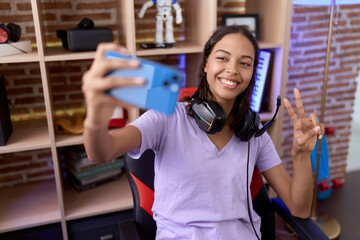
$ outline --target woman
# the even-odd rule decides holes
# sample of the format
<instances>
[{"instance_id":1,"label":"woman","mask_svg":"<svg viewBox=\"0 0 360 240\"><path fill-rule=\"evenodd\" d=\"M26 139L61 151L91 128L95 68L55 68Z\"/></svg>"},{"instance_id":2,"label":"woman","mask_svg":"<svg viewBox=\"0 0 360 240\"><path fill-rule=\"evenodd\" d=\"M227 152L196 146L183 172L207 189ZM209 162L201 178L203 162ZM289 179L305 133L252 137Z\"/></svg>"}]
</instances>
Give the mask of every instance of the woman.
<instances>
[{"instance_id":1,"label":"woman","mask_svg":"<svg viewBox=\"0 0 360 240\"><path fill-rule=\"evenodd\" d=\"M106 60L102 57L107 50L115 50L125 52L123 48L113 44L104 44L98 48L94 62L83 78L83 90L85 97L87 112L84 127L84 142L89 158L93 161L106 161L115 156L128 152L133 157L138 157L147 149L152 149L156 152L155 165L155 199L152 211L157 224L157 239L257 239L260 235L260 219L253 210L251 222L247 209L246 163L247 164L248 143L235 136L245 114L250 108L250 101L255 79L255 71L258 60L258 45L251 33L241 26L222 27L213 33L204 48L202 62L199 68L199 83L197 96L201 100L218 102L227 118L224 125L216 134L208 134L199 128L194 119L190 103L178 103L174 113L169 116L150 110L126 127L109 135L107 125L114 107L118 105L126 107L126 103L115 100L104 92L110 88L145 84L142 78L125 78L103 77L108 71L121 68L135 68L139 66L138 62L119 60ZM268 134L250 140L251 146L249 160L250 180L255 165L291 211L293 215L304 218L309 217L312 198L312 175L310 155L315 146L317 136L321 137L323 132L314 113L306 119L299 91L294 89L298 119L289 101L284 98L284 104L292 120L294 127L294 141L292 153L294 173L292 180L280 160Z\"/></svg>"}]
</instances>

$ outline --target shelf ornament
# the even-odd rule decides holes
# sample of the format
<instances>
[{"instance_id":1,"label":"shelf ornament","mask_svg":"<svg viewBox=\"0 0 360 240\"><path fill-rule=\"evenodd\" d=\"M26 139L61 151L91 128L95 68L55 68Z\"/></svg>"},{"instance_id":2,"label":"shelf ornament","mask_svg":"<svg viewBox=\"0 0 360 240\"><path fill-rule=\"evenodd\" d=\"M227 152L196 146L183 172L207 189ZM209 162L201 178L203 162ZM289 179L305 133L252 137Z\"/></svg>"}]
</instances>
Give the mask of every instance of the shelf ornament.
<instances>
[{"instance_id":1,"label":"shelf ornament","mask_svg":"<svg viewBox=\"0 0 360 240\"><path fill-rule=\"evenodd\" d=\"M154 5L157 7L156 22L155 44L144 45L143 48L158 47L168 47L175 46L175 43L173 31L173 22L172 7L174 8L176 15L175 20L176 24L181 24L183 20L181 11L182 11L180 6L177 0L149 0L143 4L138 14L138 18L143 18L145 14L146 10ZM163 26L165 22L165 42L163 36Z\"/></svg>"}]
</instances>

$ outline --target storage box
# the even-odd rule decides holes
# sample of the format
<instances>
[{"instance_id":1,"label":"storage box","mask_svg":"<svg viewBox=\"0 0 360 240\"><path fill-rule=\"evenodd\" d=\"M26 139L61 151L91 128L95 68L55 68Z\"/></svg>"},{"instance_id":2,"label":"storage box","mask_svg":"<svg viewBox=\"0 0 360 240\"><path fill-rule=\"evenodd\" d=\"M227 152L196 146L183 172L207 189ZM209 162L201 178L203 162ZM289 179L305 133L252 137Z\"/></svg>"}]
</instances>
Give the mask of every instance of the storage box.
<instances>
[{"instance_id":1,"label":"storage box","mask_svg":"<svg viewBox=\"0 0 360 240\"><path fill-rule=\"evenodd\" d=\"M27 52L31 52L32 50L31 42L30 40L26 40L24 41L12 42L8 43L4 43L0 44L0 57L18 54L24 54L23 50L24 51Z\"/></svg>"}]
</instances>

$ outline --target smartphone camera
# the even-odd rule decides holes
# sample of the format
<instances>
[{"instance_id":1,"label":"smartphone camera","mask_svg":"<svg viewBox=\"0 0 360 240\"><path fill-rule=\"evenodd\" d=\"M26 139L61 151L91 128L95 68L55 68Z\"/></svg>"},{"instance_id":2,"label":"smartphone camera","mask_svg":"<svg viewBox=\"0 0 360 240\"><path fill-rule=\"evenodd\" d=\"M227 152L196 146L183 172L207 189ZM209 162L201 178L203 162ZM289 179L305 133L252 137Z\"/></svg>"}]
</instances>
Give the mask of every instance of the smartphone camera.
<instances>
[{"instance_id":1,"label":"smartphone camera","mask_svg":"<svg viewBox=\"0 0 360 240\"><path fill-rule=\"evenodd\" d=\"M163 82L163 86L166 87L170 86L169 85L169 80L168 82L167 80Z\"/></svg>"},{"instance_id":2,"label":"smartphone camera","mask_svg":"<svg viewBox=\"0 0 360 240\"><path fill-rule=\"evenodd\" d=\"M178 77L179 76L173 75L172 80L173 78L173 81L177 82L179 80Z\"/></svg>"}]
</instances>

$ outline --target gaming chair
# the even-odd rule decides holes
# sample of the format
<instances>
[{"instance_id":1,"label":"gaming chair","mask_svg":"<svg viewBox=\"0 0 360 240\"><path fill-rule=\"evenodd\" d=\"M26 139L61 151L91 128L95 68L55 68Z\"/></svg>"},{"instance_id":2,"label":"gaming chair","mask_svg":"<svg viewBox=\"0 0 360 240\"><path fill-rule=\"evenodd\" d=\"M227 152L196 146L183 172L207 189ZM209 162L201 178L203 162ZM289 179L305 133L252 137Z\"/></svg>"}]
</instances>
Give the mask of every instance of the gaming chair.
<instances>
[{"instance_id":1,"label":"gaming chair","mask_svg":"<svg viewBox=\"0 0 360 240\"><path fill-rule=\"evenodd\" d=\"M119 224L120 240L154 240L156 233L156 224L152 216L151 208L154 200L154 161L155 155L152 150L146 150L139 159L132 159L130 156L126 155L124 160L126 173L131 187L134 205L134 219L124 221ZM265 185L262 180L259 170L255 169L251 184L251 192L254 209L261 218L261 229L262 239L275 239L275 212L284 219L287 224L296 232L300 239L309 239L318 240L329 239L313 221L311 218L303 219L292 216L280 198L269 199Z\"/></svg>"}]
</instances>

